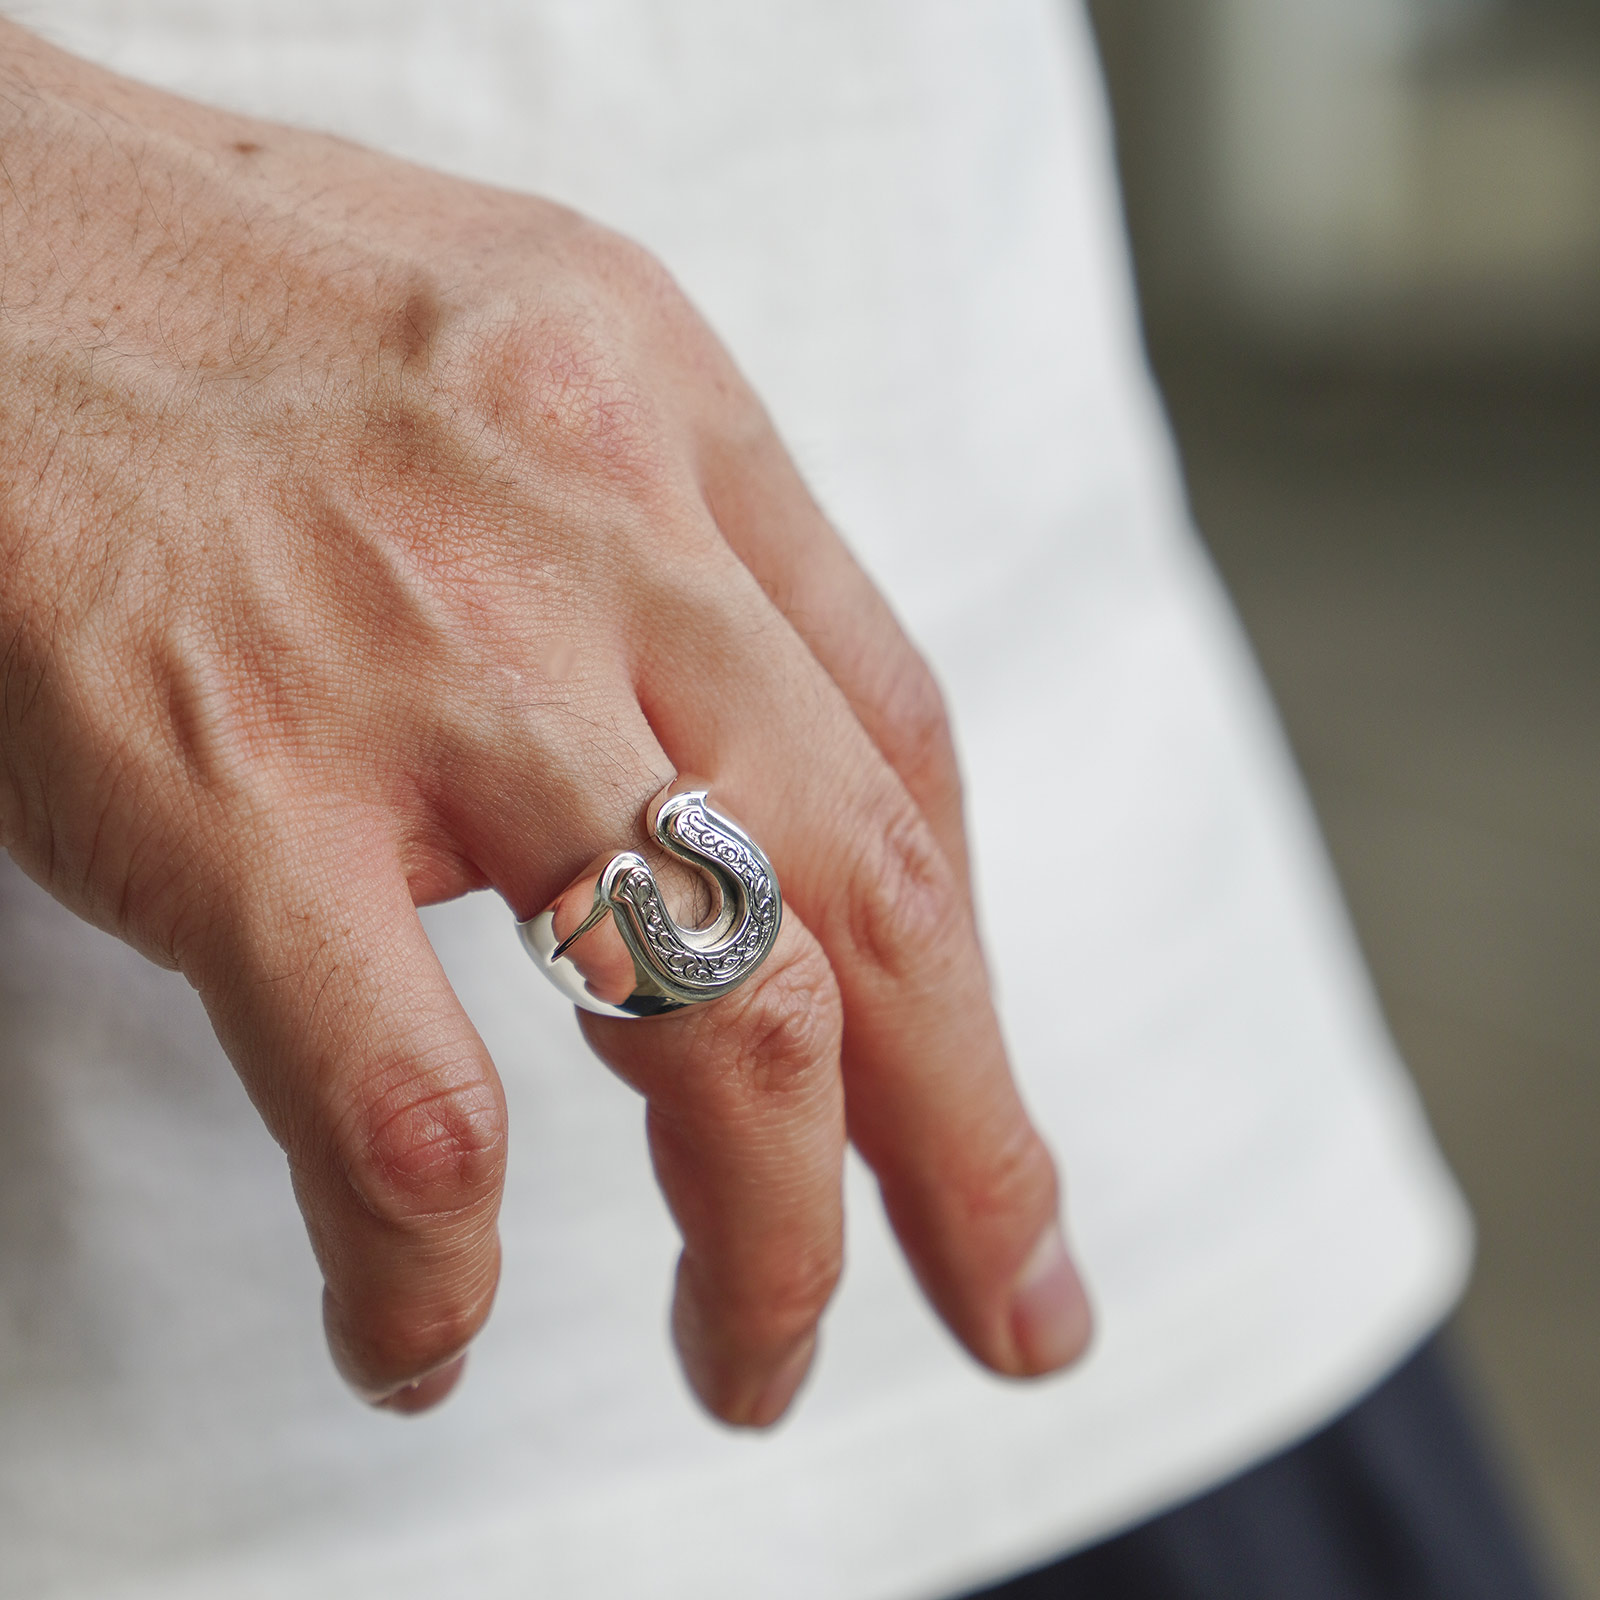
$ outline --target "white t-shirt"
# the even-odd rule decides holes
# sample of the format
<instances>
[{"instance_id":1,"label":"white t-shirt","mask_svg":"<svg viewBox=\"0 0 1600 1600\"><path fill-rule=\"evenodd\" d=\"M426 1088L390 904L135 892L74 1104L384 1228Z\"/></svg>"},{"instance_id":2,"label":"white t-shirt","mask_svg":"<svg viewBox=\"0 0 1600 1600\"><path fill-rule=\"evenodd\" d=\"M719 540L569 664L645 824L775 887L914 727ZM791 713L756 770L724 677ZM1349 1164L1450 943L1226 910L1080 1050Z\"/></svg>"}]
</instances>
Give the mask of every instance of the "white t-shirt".
<instances>
[{"instance_id":1,"label":"white t-shirt","mask_svg":"<svg viewBox=\"0 0 1600 1600\"><path fill-rule=\"evenodd\" d=\"M1077 12L1038 0L55 0L10 11L85 54L199 97L330 128L449 169L557 196L644 240L676 271L763 393L812 485L909 623L947 687L967 770L982 906L1018 1074L1067 1175L1071 1224L1101 1314L1097 1348L1080 1370L1039 1385L1010 1385L977 1371L922 1305L888 1237L870 1181L851 1172L849 1267L798 1414L772 1437L731 1436L695 1411L672 1367L663 1321L676 1242L647 1172L639 1104L584 1052L569 1012L525 961L504 906L485 895L428 914L430 932L504 1075L513 1123L502 1295L456 1399L414 1422L365 1411L341 1389L321 1348L317 1278L282 1168L183 983L72 920L5 863L0 871L0 1596L427 1600L524 1596L910 1600L999 1576L1151 1513L1304 1433L1376 1379L1447 1312L1465 1276L1470 1229L1386 1039L1257 681L1193 537L1137 340L1091 46Z\"/></svg>"}]
</instances>

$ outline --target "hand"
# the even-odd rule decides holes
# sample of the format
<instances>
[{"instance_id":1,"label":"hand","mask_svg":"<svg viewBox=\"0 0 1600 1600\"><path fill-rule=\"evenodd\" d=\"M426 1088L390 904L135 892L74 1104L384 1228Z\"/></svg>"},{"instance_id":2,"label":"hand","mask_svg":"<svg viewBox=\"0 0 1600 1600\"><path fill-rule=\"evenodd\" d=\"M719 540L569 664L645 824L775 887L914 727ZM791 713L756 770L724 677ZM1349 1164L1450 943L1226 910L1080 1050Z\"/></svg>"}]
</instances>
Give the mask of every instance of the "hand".
<instances>
[{"instance_id":1,"label":"hand","mask_svg":"<svg viewBox=\"0 0 1600 1600\"><path fill-rule=\"evenodd\" d=\"M773 858L789 909L777 950L753 980L718 1004L640 1023L584 1019L593 1048L645 1097L655 1170L685 1239L672 1324L687 1375L705 1405L731 1423L771 1423L801 1382L841 1263L841 1165L847 1133L877 1174L892 1223L931 1302L979 1361L1014 1376L1056 1369L1084 1347L1088 1309L1059 1239L1055 1172L1010 1079L974 931L952 746L931 676L808 496L750 390L659 266L638 249L554 205L441 177L332 140L195 107L98 72L0 24L4 164L0 199L0 842L61 901L187 976L287 1160L326 1284L325 1319L334 1360L369 1399L416 1410L446 1393L493 1297L506 1122L496 1074L424 938L415 907L491 884L523 918L547 906L599 853L636 842L645 803L681 770L700 776Z\"/></svg>"}]
</instances>

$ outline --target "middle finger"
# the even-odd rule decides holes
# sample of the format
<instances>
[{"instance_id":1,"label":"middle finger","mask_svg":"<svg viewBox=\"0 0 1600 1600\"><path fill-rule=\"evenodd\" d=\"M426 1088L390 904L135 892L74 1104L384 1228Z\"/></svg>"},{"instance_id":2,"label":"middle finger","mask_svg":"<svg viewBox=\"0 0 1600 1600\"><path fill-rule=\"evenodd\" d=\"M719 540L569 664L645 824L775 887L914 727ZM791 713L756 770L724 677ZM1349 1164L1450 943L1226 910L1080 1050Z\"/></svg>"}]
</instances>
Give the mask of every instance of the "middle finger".
<instances>
[{"instance_id":1,"label":"middle finger","mask_svg":"<svg viewBox=\"0 0 1600 1600\"><path fill-rule=\"evenodd\" d=\"M770 958L748 982L716 1003L637 1023L583 1013L584 1030L594 1048L648 1103L647 1125L654 1170L684 1240L673 1310L673 1333L686 1373L705 1406L725 1421L763 1427L781 1415L810 1365L816 1326L837 1281L842 1260L841 1182L845 1134L839 1066L840 1006L827 963L810 932L789 915Z\"/></svg>"},{"instance_id":2,"label":"middle finger","mask_svg":"<svg viewBox=\"0 0 1600 1600\"><path fill-rule=\"evenodd\" d=\"M674 649L640 664L639 700L664 749L678 767L712 775L713 791L761 842L776 867L787 901L816 935L839 986L844 1014L842 1061L850 1137L876 1172L892 1222L925 1291L957 1336L988 1366L1017 1376L1053 1370L1078 1356L1088 1339L1089 1314L1082 1287L1061 1242L1054 1163L1026 1115L1010 1072L964 887L928 821L857 720L844 695L732 555L685 574L679 598L687 616L663 619Z\"/></svg>"}]
</instances>

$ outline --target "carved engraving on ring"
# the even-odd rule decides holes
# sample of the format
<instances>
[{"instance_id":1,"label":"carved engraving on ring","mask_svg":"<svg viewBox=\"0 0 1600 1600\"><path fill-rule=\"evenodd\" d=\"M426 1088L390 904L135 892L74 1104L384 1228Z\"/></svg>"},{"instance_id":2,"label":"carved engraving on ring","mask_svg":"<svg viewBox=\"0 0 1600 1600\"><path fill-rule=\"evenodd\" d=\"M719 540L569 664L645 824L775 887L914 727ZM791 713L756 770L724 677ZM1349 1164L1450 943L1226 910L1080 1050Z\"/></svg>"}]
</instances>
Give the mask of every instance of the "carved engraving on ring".
<instances>
[{"instance_id":1,"label":"carved engraving on ring","mask_svg":"<svg viewBox=\"0 0 1600 1600\"><path fill-rule=\"evenodd\" d=\"M686 788L670 794L656 812L652 833L662 849L695 868L714 885L718 895L717 911L703 928L680 925L668 908L649 862L632 849L613 854L595 879L591 908L576 929L557 940L552 909L518 925L523 943L549 979L580 1008L612 1016L648 1016L719 998L749 977L769 955L782 923L782 898L773 870L761 849L736 823L709 806L705 790ZM610 915L635 967L634 993L620 1000L603 1000L591 991L582 971L567 954Z\"/></svg>"},{"instance_id":2,"label":"carved engraving on ring","mask_svg":"<svg viewBox=\"0 0 1600 1600\"><path fill-rule=\"evenodd\" d=\"M705 929L682 927L668 909L650 865L631 851L613 859L596 893L618 914L619 928L637 964L669 994L707 998L727 991L753 972L771 949L781 920L781 899L770 865L746 834L707 804L704 792L692 791L671 798L661 809L654 832L663 847L700 870L716 884L722 898L718 914Z\"/></svg>"}]
</instances>

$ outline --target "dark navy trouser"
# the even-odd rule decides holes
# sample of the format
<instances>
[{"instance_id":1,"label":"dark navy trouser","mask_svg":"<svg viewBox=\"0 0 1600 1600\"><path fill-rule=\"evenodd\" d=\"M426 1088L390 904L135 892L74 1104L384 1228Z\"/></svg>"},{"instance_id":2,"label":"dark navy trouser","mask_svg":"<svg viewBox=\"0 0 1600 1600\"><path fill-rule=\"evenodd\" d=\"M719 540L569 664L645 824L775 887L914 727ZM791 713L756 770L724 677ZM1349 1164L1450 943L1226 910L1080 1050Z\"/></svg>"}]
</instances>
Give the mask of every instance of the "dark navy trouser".
<instances>
[{"instance_id":1,"label":"dark navy trouser","mask_svg":"<svg viewBox=\"0 0 1600 1600\"><path fill-rule=\"evenodd\" d=\"M1475 1433L1436 1340L1432 1342L1355 1407L1309 1440L1213 1491L1111 1540L992 1589L970 1600L1554 1600L1555 1592L1531 1557Z\"/></svg>"}]
</instances>

